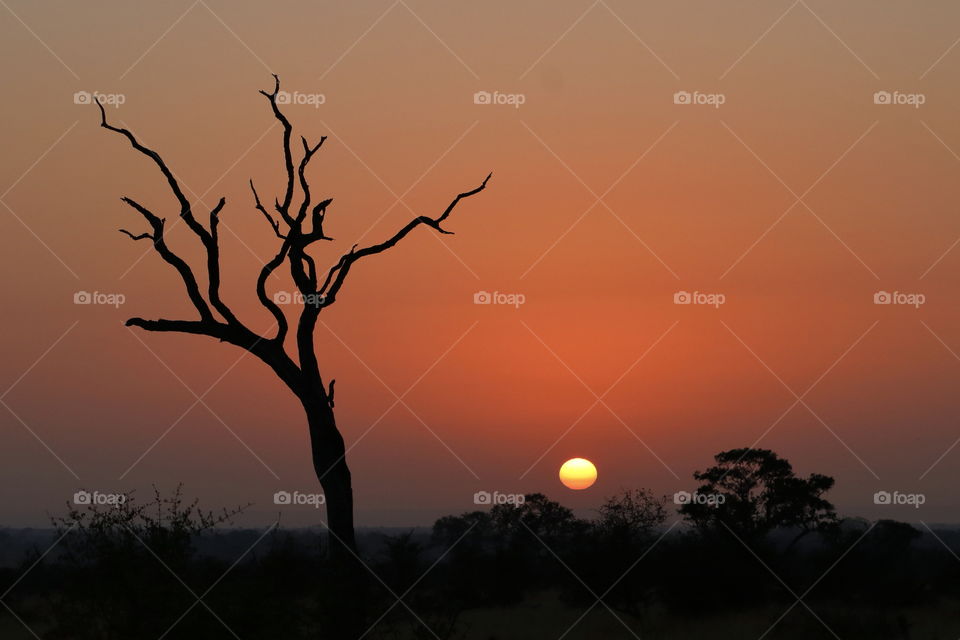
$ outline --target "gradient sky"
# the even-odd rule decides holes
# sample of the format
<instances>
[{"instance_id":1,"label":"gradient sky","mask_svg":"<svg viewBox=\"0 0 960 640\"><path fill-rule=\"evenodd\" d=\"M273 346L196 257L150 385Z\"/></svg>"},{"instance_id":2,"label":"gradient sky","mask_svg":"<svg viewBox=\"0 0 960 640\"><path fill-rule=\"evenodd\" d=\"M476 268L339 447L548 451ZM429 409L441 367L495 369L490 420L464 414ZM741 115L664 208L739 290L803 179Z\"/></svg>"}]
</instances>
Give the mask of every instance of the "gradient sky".
<instances>
[{"instance_id":1,"label":"gradient sky","mask_svg":"<svg viewBox=\"0 0 960 640\"><path fill-rule=\"evenodd\" d=\"M254 2L76 3L9 0L0 9L0 49L6 90L0 175L0 264L3 270L0 524L43 525L79 487L104 491L170 489L179 481L208 507L254 502L241 523L262 524L275 518L274 490L315 491L305 424L295 401L262 363L206 338L129 331L126 317L192 317L174 272L142 243L132 243L115 229L145 230L142 220L118 200L127 194L175 220L175 204L156 169L117 136L99 128L95 107L73 103L77 90L124 94L125 103L108 114L162 153L200 209L227 197L222 223L225 298L254 328L267 331L271 316L256 302L252 283L277 241L252 206L246 182L253 177L266 201L281 187L279 131L259 90L278 72L287 91L326 96L323 106L292 105L286 110L299 134L330 137L313 165L314 193L333 199L326 230L338 240L314 253L324 265L354 244L380 241L421 211L431 215L494 170L488 190L460 205L440 238L425 228L354 270L335 306L323 312L317 335L323 374L337 379L337 416L348 444L360 524L426 525L439 515L471 510L474 491L543 492L584 513L621 488L644 486L664 495L693 487L691 475L721 449L753 445L776 449L802 473L824 472L838 479L831 497L844 515L956 522L960 424L960 249L951 250L960 235L959 6L946 1L911 4L896 1L584 2ZM601 477L590 491L571 493L556 480L560 463L578 455L595 461ZM925 493L923 509L875 507L877 490ZM921 308L872 303L879 290L925 294ZM124 294L123 307L73 304L77 290ZM680 290L725 294L721 308L672 303ZM480 290L524 294L523 307L472 304ZM480 90L524 94L523 107L473 104ZM922 107L873 104L879 90L924 94ZM676 91L724 94L722 107L673 104ZM195 260L198 243L180 227L170 233L174 247ZM319 513L291 508L282 514L285 525L316 524ZM271 291L291 291L289 279L276 278Z\"/></svg>"}]
</instances>

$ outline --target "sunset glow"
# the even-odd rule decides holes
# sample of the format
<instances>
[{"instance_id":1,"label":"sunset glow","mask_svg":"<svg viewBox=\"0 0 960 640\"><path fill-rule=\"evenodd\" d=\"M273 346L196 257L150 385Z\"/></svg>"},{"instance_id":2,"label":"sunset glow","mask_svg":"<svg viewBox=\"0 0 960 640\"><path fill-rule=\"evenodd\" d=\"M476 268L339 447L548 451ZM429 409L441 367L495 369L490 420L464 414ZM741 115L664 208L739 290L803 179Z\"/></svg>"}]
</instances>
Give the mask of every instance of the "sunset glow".
<instances>
[{"instance_id":1,"label":"sunset glow","mask_svg":"<svg viewBox=\"0 0 960 640\"><path fill-rule=\"evenodd\" d=\"M593 463L583 458L574 458L565 462L561 467L559 473L559 477L562 483L567 487L574 490L582 490L588 488L594 484L597 478L597 469Z\"/></svg>"},{"instance_id":2,"label":"sunset glow","mask_svg":"<svg viewBox=\"0 0 960 640\"><path fill-rule=\"evenodd\" d=\"M132 197L168 220L169 244L203 275L205 255L155 166L100 123L89 93L99 91L111 122L128 126L166 158L203 221L221 196L227 203L221 215L222 297L251 328L269 334L276 320L253 291L260 271L281 242L252 201L252 179L270 214L285 185L280 131L263 94L280 74L296 144L329 136L308 171L316 202L333 197L324 228L331 238L310 248L321 275L353 246L383 242L418 214L439 215L452 197L494 173L487 191L462 202L444 224L450 235L421 226L388 253L358 263L336 305L324 310L315 335L325 383L336 378L336 417L349 450L359 523L411 527L466 507L478 487L525 493L562 490L556 475L561 462L584 451L603 467L605 487L631 486L638 478L659 495L672 495L716 450L753 443L784 453L799 470L825 467L836 477L835 504L864 516L884 515L869 498L889 478L921 478L930 521L953 520L958 448L937 462L956 438L960 270L960 165L949 149L960 150L960 47L954 49L960 10L954 3L808 3L824 22L791 3L619 3L596 4L568 1L523 3L508 18L483 6L430 3L389 3L295 3L297 20L284 21L268 4L207 2L223 23L200 4L148 3L103 17L83 6L16 1L10 6L77 76L9 14L0 41L11 85L32 102L7 101L0 250L6 280L4 458L0 485L6 522L34 526L81 486L140 491L181 483L214 504L254 504L241 522L270 524L274 492L315 489L303 407L260 361L211 339L125 330L127 318L197 318L173 267L116 229L151 230L119 197ZM277 269L264 286L295 328L298 299L289 270ZM592 510L591 492L564 491L572 509ZM294 511L283 522L312 526L314 513ZM924 93L923 105L899 104L895 95ZM396 506L396 484L412 497L407 509ZM313 38L316 24L337 24L335 33Z\"/></svg>"}]
</instances>

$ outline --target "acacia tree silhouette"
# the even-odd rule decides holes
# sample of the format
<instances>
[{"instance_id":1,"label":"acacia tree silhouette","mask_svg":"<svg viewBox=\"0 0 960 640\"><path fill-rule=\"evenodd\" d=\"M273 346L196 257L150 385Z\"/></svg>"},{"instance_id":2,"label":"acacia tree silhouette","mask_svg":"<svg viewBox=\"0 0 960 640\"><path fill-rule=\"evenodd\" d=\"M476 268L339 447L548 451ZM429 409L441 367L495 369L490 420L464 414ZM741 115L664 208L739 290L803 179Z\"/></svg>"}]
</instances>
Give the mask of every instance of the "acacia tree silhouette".
<instances>
[{"instance_id":1,"label":"acacia tree silhouette","mask_svg":"<svg viewBox=\"0 0 960 640\"><path fill-rule=\"evenodd\" d=\"M724 499L719 503L693 501L682 504L678 511L702 531L725 528L753 540L759 540L776 528L794 528L799 531L785 550L789 551L802 538L814 532L828 533L836 527L837 520L834 507L824 496L835 484L834 478L814 472L805 479L796 475L790 462L768 449L738 448L717 453L714 458L716 464L702 472L694 472L693 477L701 483L696 493L706 496L722 495Z\"/></svg>"},{"instance_id":2,"label":"acacia tree silhouette","mask_svg":"<svg viewBox=\"0 0 960 640\"><path fill-rule=\"evenodd\" d=\"M276 74L273 92L260 91L269 101L273 114L283 128L282 149L287 183L282 197L274 200L275 218L262 203L251 179L250 184L255 207L269 223L280 243L279 252L261 268L256 284L256 294L261 304L274 316L277 334L269 336L256 333L239 320L220 295L221 270L218 234L219 216L227 201L222 196L209 213L208 228L196 219L193 206L160 154L142 144L128 129L108 124L104 106L98 100L102 127L123 135L137 151L151 159L161 171L179 205L179 216L200 240L206 253L207 289L205 298L190 265L167 246L164 236L166 220L127 196L121 200L139 213L153 231L137 234L123 229L119 230L134 240L150 239L156 252L176 270L200 319L188 320L129 318L125 326L158 332L176 332L207 336L242 348L266 363L301 402L308 424L314 470L325 495L331 554L336 556L355 549L352 483L343 439L334 416L334 379L325 386L315 350L314 331L320 313L334 303L352 267L361 259L387 251L422 224L442 234L452 234L441 226L461 200L483 191L492 174L488 175L477 188L458 194L438 217L417 216L385 241L360 248L354 245L320 278L309 249L315 242L332 240L324 231L325 216L332 199L325 199L312 206L310 186L305 174L310 162L326 140L325 135L312 147L302 135L302 155L295 166L291 140L293 127L278 105L279 79ZM289 323L283 311L266 293L266 282L284 262L288 263L291 277L303 300L295 330L296 361L285 349Z\"/></svg>"}]
</instances>

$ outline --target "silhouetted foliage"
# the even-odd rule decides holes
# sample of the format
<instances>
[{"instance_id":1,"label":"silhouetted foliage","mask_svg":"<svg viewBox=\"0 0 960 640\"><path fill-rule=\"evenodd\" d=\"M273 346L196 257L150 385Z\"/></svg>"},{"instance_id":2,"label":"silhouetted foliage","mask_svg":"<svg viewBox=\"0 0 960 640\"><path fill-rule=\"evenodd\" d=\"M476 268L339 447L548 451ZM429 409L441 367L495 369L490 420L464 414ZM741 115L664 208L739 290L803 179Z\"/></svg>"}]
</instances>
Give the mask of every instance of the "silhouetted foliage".
<instances>
[{"instance_id":1,"label":"silhouetted foliage","mask_svg":"<svg viewBox=\"0 0 960 640\"><path fill-rule=\"evenodd\" d=\"M153 501L138 504L130 493L117 506L79 508L71 504L65 517L53 519L59 542L60 563L65 578L62 589L52 597L51 605L57 610L57 624L50 635L55 638L153 638L158 630L173 627L179 614L174 613L179 604L185 612L195 599L181 581L195 585L210 576L210 562L195 559L193 543L195 537L212 531L216 526L230 521L241 509L216 513L199 509L197 501L184 502L181 486L171 496L164 499L156 489ZM193 631L211 631L208 618L192 617L181 622Z\"/></svg>"},{"instance_id":2,"label":"silhouetted foliage","mask_svg":"<svg viewBox=\"0 0 960 640\"><path fill-rule=\"evenodd\" d=\"M526 495L523 503L518 505L502 504L494 506L490 512L493 528L500 538L528 542L531 538L538 538L548 543L559 541L583 529L583 523L575 517L571 510L539 493Z\"/></svg>"},{"instance_id":3,"label":"silhouetted foliage","mask_svg":"<svg viewBox=\"0 0 960 640\"><path fill-rule=\"evenodd\" d=\"M496 637L477 625L477 614L513 616L519 620L548 600L568 608L571 620L590 610L615 612L627 627L621 637L675 637L670 628L695 617L724 626L728 637L743 637L739 626L769 628L768 638L833 638L823 623L845 640L958 637L960 621L946 614L960 602L960 530L925 531L894 520L835 519L831 508L807 523L828 522L831 536L816 535L785 552L797 535L798 518L778 515L797 511L784 506L795 492L754 500L758 510L748 521L712 522L704 528L669 525L666 501L643 489L625 490L602 501L593 520L585 520L542 494L529 494L521 505L505 505L438 519L431 531L411 530L395 535L369 533L359 539L363 573L351 572L322 553L318 532L222 530L237 510L211 513L183 500L181 490L139 505L132 496L114 509L70 507L67 515L56 520L58 542L53 553L35 552L16 571L0 571L5 582L15 587L3 602L48 639L92 640L191 639L300 640L344 636L378 640L463 638L472 627L472 637ZM733 478L761 495L768 487L797 486L787 461L764 453L738 471L738 450L718 455L718 466L731 462ZM726 479L711 475L714 487L726 487ZM744 535L744 522L752 525L753 536Z\"/></svg>"},{"instance_id":4,"label":"silhouetted foliage","mask_svg":"<svg viewBox=\"0 0 960 640\"><path fill-rule=\"evenodd\" d=\"M596 523L597 530L609 538L633 541L646 539L654 530L665 522L667 515L664 498L656 498L648 489L626 490L619 494L608 498L599 508L599 517Z\"/></svg>"},{"instance_id":5,"label":"silhouetted foliage","mask_svg":"<svg viewBox=\"0 0 960 640\"><path fill-rule=\"evenodd\" d=\"M773 530L779 528L798 528L800 533L791 543L814 531L827 532L836 525L836 518L833 505L822 496L834 486L834 478L815 473L805 478L796 477L790 463L773 452L765 449L740 448L721 452L715 455L715 465L702 472L694 472L694 478L700 482L694 498L681 506L679 512L699 529L709 532L718 528L728 528L738 535L755 542Z\"/></svg>"}]
</instances>

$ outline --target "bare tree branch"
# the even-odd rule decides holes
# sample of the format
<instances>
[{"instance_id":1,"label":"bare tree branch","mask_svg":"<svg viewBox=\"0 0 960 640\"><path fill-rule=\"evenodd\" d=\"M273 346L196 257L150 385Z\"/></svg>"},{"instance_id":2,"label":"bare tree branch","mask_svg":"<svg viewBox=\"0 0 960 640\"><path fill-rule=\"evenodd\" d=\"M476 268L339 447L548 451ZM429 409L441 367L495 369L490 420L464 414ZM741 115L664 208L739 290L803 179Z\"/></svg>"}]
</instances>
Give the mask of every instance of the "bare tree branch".
<instances>
[{"instance_id":1,"label":"bare tree branch","mask_svg":"<svg viewBox=\"0 0 960 640\"><path fill-rule=\"evenodd\" d=\"M220 281L219 248L217 231L218 217L225 204L225 199L221 198L210 214L210 230L205 229L194 217L191 204L184 194L173 173L159 154L141 143L128 129L114 126L108 123L103 105L96 101L101 114L101 126L124 136L136 150L150 158L157 166L165 177L175 197L180 205L180 216L188 226L200 239L207 253L208 282L208 294L210 303L228 323L239 324L238 319L220 297L219 292ZM162 231L162 219L158 230L157 223L159 218L131 200L124 199L144 216L154 228L154 244L165 260L177 268L185 282L191 299L203 318L210 316L210 310L197 289L196 280L186 262L174 254L163 242Z\"/></svg>"},{"instance_id":2,"label":"bare tree branch","mask_svg":"<svg viewBox=\"0 0 960 640\"><path fill-rule=\"evenodd\" d=\"M421 224L444 234L451 234L442 226L460 201L484 190L492 174L488 175L478 187L457 195L437 218L419 215L383 242L358 249L355 244L326 274L322 286L318 286L318 274L314 258L307 252L310 245L319 240L332 240L324 231L325 215L333 199L324 199L313 206L310 184L306 174L311 161L327 139L325 135L313 146L301 135L302 155L295 165L291 143L293 127L281 110L277 100L280 93L280 79L276 76L272 92L260 91L269 101L274 115L283 127L283 150L286 184L282 199L275 199L274 207L280 219L275 218L264 206L251 179L250 184L255 206L282 242L275 256L262 267L256 283L256 293L261 305L269 311L277 323L277 334L268 341L244 326L220 296L221 272L218 226L225 201L222 197L209 214L209 230L195 219L192 207L174 175L158 153L142 144L129 130L108 124L104 107L97 101L103 128L122 134L135 149L153 160L164 176L180 206L180 216L200 239L205 248L208 282L207 299L202 295L197 280L188 264L165 245L164 220L133 200L125 197L123 201L139 212L151 226L152 233L135 234L121 230L133 240L151 239L159 255L177 270L186 288L188 296L200 315L200 321L147 320L132 317L128 324L152 331L178 331L212 336L251 350L257 345L258 355L275 366L286 367L290 360L283 348L289 325L283 310L267 295L266 282L286 260L295 285L305 299L297 325L298 370L304 385L315 389L332 404L333 384L327 387L322 384L314 346L314 332L320 310L334 303L353 265L362 258L381 253L394 246ZM302 197L294 215L290 213L298 185ZM214 317L213 310L223 317L224 323ZM308 214L310 231L305 230ZM288 227L281 230L281 221Z\"/></svg>"},{"instance_id":3,"label":"bare tree branch","mask_svg":"<svg viewBox=\"0 0 960 640\"><path fill-rule=\"evenodd\" d=\"M105 109L98 99L94 99L101 113L101 127L118 133L126 137L134 149L150 158L158 167L166 179L181 208L180 215L188 225L201 239L208 235L206 230L197 222L192 213L192 208L191 204L184 194L176 178L158 153L140 143L136 137L127 129L110 125L107 121Z\"/></svg>"},{"instance_id":4,"label":"bare tree branch","mask_svg":"<svg viewBox=\"0 0 960 640\"><path fill-rule=\"evenodd\" d=\"M326 208L332 203L333 199L326 199L314 206L311 216L311 233L305 237L308 244L316 240L322 239L327 240L333 240L333 238L326 236L323 229L323 225L326 213Z\"/></svg>"},{"instance_id":5,"label":"bare tree branch","mask_svg":"<svg viewBox=\"0 0 960 640\"><path fill-rule=\"evenodd\" d=\"M207 251L208 295L210 302L213 306L229 324L237 325L241 324L232 311L221 299L219 290L220 284L219 239L218 233L219 215L225 204L225 198L221 197L218 203L211 211L209 217L210 234L203 239L203 243Z\"/></svg>"},{"instance_id":6,"label":"bare tree branch","mask_svg":"<svg viewBox=\"0 0 960 640\"><path fill-rule=\"evenodd\" d=\"M283 145L284 163L287 176L287 183L283 203L277 202L276 208L288 225L293 226L295 221L289 214L289 207L292 201L294 189L295 175L290 139L292 134L292 126L289 121L279 108L277 102L277 98L280 88L280 82L278 76L274 73L275 87L272 93L261 90L260 93L268 98L275 117L281 124L283 128Z\"/></svg>"},{"instance_id":7,"label":"bare tree branch","mask_svg":"<svg viewBox=\"0 0 960 640\"><path fill-rule=\"evenodd\" d=\"M273 229L276 236L281 239L285 239L287 237L280 232L280 228L279 224L267 211L263 206L261 202L258 194L251 178L249 183L255 199L255 208L261 212Z\"/></svg>"},{"instance_id":8,"label":"bare tree branch","mask_svg":"<svg viewBox=\"0 0 960 640\"><path fill-rule=\"evenodd\" d=\"M143 239L154 239L151 233L146 232L136 235L129 231L121 228L118 231L128 236L135 241Z\"/></svg>"},{"instance_id":9,"label":"bare tree branch","mask_svg":"<svg viewBox=\"0 0 960 640\"><path fill-rule=\"evenodd\" d=\"M202 320L208 322L214 321L213 316L205 300L201 294L195 277L188 264L167 246L164 237L164 228L165 220L155 215L145 207L128 197L123 197L121 200L140 213L147 221L153 229L152 237L154 242L154 248L163 259L177 270L185 286L188 296L200 315Z\"/></svg>"},{"instance_id":10,"label":"bare tree branch","mask_svg":"<svg viewBox=\"0 0 960 640\"><path fill-rule=\"evenodd\" d=\"M249 352L267 364L292 391L299 396L305 392L302 377L299 369L282 348L278 348L277 344L243 327L217 322L159 319L154 320L135 317L127 320L125 326L136 327L153 332L174 332L208 336L232 344Z\"/></svg>"},{"instance_id":11,"label":"bare tree branch","mask_svg":"<svg viewBox=\"0 0 960 640\"><path fill-rule=\"evenodd\" d=\"M303 260L307 267L307 274L310 284L311 290L315 291L317 283L317 274L315 261L308 253L304 252L303 255Z\"/></svg>"},{"instance_id":12,"label":"bare tree branch","mask_svg":"<svg viewBox=\"0 0 960 640\"><path fill-rule=\"evenodd\" d=\"M278 320L280 349L276 350L276 341L269 341L258 347L265 339L244 326L220 296L221 271L218 227L219 216L226 204L225 198L221 198L209 213L209 231L195 220L191 204L184 194L172 172L158 153L143 145L129 130L108 124L103 106L97 102L101 115L101 126L124 136L135 149L152 159L165 177L180 206L180 216L200 239L205 248L208 283L208 303L201 293L198 283L189 264L167 246L164 236L165 220L131 198L123 198L124 202L140 213L152 228L154 232L136 235L126 230L120 230L134 240L149 238L153 240L154 248L162 258L177 270L186 289L188 296L200 315L200 321L145 320L141 318L131 318L127 324L151 331L175 331L211 336L249 350L276 369L283 369L287 380L292 384L297 381L290 372L290 367L295 367L282 348L282 339L286 332L287 323L285 317L275 308L274 318ZM224 318L226 324L219 322L213 315L210 305ZM275 345L268 349L267 344Z\"/></svg>"},{"instance_id":13,"label":"bare tree branch","mask_svg":"<svg viewBox=\"0 0 960 640\"><path fill-rule=\"evenodd\" d=\"M316 146L310 147L305 137L300 136L303 147L303 156L298 168L298 173L299 181L303 197L296 219L301 225L305 218L311 199L310 188L305 176L305 171L310 161L314 155L320 148L328 137L322 136Z\"/></svg>"},{"instance_id":14,"label":"bare tree branch","mask_svg":"<svg viewBox=\"0 0 960 640\"><path fill-rule=\"evenodd\" d=\"M272 274L285 260L289 247L289 241L285 239L277 255L263 266L257 280L256 291L259 301L274 317L277 323L278 329L274 340L282 346L288 330L288 323L285 315L276 303L270 299L266 292L266 282Z\"/></svg>"},{"instance_id":15,"label":"bare tree branch","mask_svg":"<svg viewBox=\"0 0 960 640\"><path fill-rule=\"evenodd\" d=\"M424 224L443 234L450 234L454 233L441 228L441 224L452 212L458 203L463 199L481 192L486 186L493 173L490 173L477 188L458 194L439 217L435 218L420 216L412 220L386 241L357 250L355 246L346 254L341 257L337 264L332 267L328 273L324 285L319 292L324 295L324 306L328 306L334 303L339 292L352 265L364 257L381 253L394 246L420 224Z\"/></svg>"},{"instance_id":16,"label":"bare tree branch","mask_svg":"<svg viewBox=\"0 0 960 640\"><path fill-rule=\"evenodd\" d=\"M211 335L211 327L210 323L199 321L158 319L154 320L150 320L137 317L133 317L126 321L125 326L141 328L148 331L159 332L174 332L187 333L201 335Z\"/></svg>"}]
</instances>

